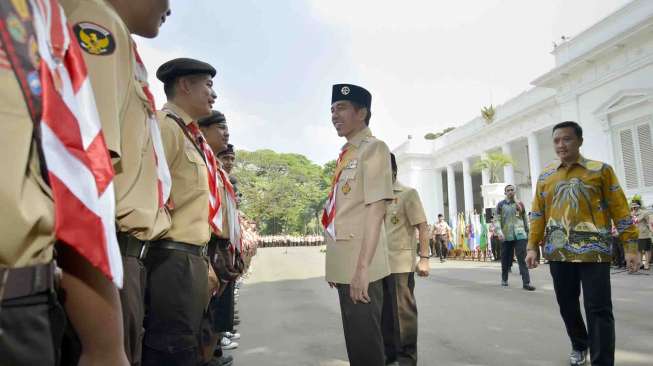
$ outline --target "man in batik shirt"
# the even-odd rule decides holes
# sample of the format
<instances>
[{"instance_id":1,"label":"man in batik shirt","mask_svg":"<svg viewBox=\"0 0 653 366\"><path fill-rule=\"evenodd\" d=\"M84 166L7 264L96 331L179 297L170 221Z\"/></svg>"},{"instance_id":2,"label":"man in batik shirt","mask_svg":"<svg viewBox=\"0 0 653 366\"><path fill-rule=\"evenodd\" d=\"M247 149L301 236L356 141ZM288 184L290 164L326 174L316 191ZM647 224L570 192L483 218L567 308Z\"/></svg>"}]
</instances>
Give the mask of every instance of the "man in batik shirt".
<instances>
[{"instance_id":1,"label":"man in batik shirt","mask_svg":"<svg viewBox=\"0 0 653 366\"><path fill-rule=\"evenodd\" d=\"M637 229L631 218L627 201L612 167L605 163L587 159L580 155L579 149L583 142L582 129L577 123L569 121L557 124L553 129L553 144L559 160L545 167L539 178L531 212L527 262L530 268L537 267L537 245L543 245L544 255L550 262L550 270L560 311L572 344L570 359L571 365L585 365L589 348L592 365L614 365L615 329L611 298L610 272L611 252L611 220L613 220L625 250L628 267L631 271L639 270L639 259L637 251ZM587 328L581 315L579 300L581 284L587 321Z\"/></svg>"}]
</instances>

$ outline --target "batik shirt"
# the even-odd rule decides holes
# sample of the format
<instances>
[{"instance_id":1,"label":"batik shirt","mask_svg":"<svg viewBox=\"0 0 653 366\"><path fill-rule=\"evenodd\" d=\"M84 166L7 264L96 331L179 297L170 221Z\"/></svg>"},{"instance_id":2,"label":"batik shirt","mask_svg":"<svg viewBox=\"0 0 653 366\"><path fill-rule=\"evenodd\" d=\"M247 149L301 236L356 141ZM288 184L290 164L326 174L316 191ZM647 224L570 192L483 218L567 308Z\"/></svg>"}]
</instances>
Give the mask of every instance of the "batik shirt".
<instances>
[{"instance_id":1,"label":"batik shirt","mask_svg":"<svg viewBox=\"0 0 653 366\"><path fill-rule=\"evenodd\" d=\"M581 156L578 161L567 167L558 162L548 165L539 177L530 217L530 231L528 247L534 250L539 245L543 246L544 257L552 261L577 262L611 262L611 220L613 220L626 252L636 252L638 231L632 220L625 195L611 166L602 162L585 159Z\"/></svg>"},{"instance_id":2,"label":"batik shirt","mask_svg":"<svg viewBox=\"0 0 653 366\"><path fill-rule=\"evenodd\" d=\"M504 240L507 241L526 240L528 236L528 226L524 206L521 202L506 200L500 202L497 207L498 220L497 227L499 230L499 234L504 236Z\"/></svg>"}]
</instances>

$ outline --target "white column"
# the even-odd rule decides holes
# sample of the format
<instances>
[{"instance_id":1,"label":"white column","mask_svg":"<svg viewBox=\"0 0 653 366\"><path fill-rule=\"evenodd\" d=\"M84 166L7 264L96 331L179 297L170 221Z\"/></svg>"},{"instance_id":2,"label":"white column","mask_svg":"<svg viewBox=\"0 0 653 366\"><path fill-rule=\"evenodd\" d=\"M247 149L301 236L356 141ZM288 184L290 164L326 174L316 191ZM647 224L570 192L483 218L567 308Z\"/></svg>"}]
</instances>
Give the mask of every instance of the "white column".
<instances>
[{"instance_id":1,"label":"white column","mask_svg":"<svg viewBox=\"0 0 653 366\"><path fill-rule=\"evenodd\" d=\"M434 222L437 221L437 214L444 214L444 199L443 182L442 175L444 168L436 168L435 171L433 184L435 185L431 188L435 191L435 210L434 217L429 217L426 219L430 222Z\"/></svg>"},{"instance_id":2,"label":"white column","mask_svg":"<svg viewBox=\"0 0 653 366\"><path fill-rule=\"evenodd\" d=\"M447 180L449 211L449 219L455 218L458 212L457 206L456 195L456 190L455 173L453 165L449 164L447 167Z\"/></svg>"},{"instance_id":3,"label":"white column","mask_svg":"<svg viewBox=\"0 0 653 366\"><path fill-rule=\"evenodd\" d=\"M464 201L465 209L466 213L472 212L474 208L473 195L472 180L470 163L469 158L465 158L462 160L463 174Z\"/></svg>"},{"instance_id":4,"label":"white column","mask_svg":"<svg viewBox=\"0 0 653 366\"><path fill-rule=\"evenodd\" d=\"M539 141L535 132L531 132L528 136L528 140L529 162L531 179L532 189L532 193L535 194L537 182L542 168L541 162Z\"/></svg>"},{"instance_id":5,"label":"white column","mask_svg":"<svg viewBox=\"0 0 653 366\"><path fill-rule=\"evenodd\" d=\"M504 183L509 184L515 184L514 173L514 169L513 165L506 165L504 168ZM512 151L510 146L508 142L502 146L502 153L504 154L512 157Z\"/></svg>"},{"instance_id":6,"label":"white column","mask_svg":"<svg viewBox=\"0 0 653 366\"><path fill-rule=\"evenodd\" d=\"M482 185L486 185L490 183L490 173L488 169L484 169L481 171L482 177ZM481 155L481 159L487 159L488 155L485 151Z\"/></svg>"}]
</instances>

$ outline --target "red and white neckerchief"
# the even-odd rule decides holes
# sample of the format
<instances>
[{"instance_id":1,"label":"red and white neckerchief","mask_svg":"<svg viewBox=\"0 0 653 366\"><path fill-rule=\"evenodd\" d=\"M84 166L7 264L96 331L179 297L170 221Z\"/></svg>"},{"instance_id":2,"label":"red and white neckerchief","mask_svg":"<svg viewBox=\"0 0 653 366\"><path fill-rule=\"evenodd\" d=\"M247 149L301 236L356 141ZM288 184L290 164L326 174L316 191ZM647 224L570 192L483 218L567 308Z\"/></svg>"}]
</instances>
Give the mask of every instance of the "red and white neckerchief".
<instances>
[{"instance_id":1,"label":"red and white neckerchief","mask_svg":"<svg viewBox=\"0 0 653 366\"><path fill-rule=\"evenodd\" d=\"M325 205L322 217L322 224L326 233L330 235L335 241L336 237L335 226L336 204L337 191L339 186L338 182L343 169L345 155L349 150L349 148L344 148L341 152L336 162L336 167L332 183L332 187Z\"/></svg>"},{"instance_id":2,"label":"red and white neckerchief","mask_svg":"<svg viewBox=\"0 0 653 366\"><path fill-rule=\"evenodd\" d=\"M230 235L230 248L232 251L241 252L242 248L242 240L240 222L240 218L237 206L237 198L235 190L226 173L222 168L218 167L217 171L224 185L227 192L226 198L224 204L226 204L227 219ZM220 226L222 229L222 211L219 206Z\"/></svg>"},{"instance_id":3,"label":"red and white neckerchief","mask_svg":"<svg viewBox=\"0 0 653 366\"><path fill-rule=\"evenodd\" d=\"M147 70L137 50L136 44L132 39L133 50L135 58L135 78L141 85L144 93L148 100L148 127L150 131L154 154L155 162L157 170L157 187L159 203L159 209L167 203L170 196L172 182L170 173L165 156L160 129L156 115L156 108L154 98L149 89Z\"/></svg>"},{"instance_id":4,"label":"red and white neckerchief","mask_svg":"<svg viewBox=\"0 0 653 366\"><path fill-rule=\"evenodd\" d=\"M209 194L209 215L208 220L212 230L214 233L219 234L222 232L222 221L220 213L221 198L217 182L218 176L218 169L216 157L207 142L196 123L193 122L187 125L189 131L202 151L205 159L208 174Z\"/></svg>"},{"instance_id":5,"label":"red and white neckerchief","mask_svg":"<svg viewBox=\"0 0 653 366\"><path fill-rule=\"evenodd\" d=\"M72 32L67 24L63 11L56 0L31 0L35 28L40 56L40 77L42 89L42 116L41 120L42 146L53 196L55 211L55 233L58 239L69 245L121 288L123 279L123 268L115 230L115 201L113 183L114 172L102 131L93 92L79 45L70 38Z\"/></svg>"}]
</instances>

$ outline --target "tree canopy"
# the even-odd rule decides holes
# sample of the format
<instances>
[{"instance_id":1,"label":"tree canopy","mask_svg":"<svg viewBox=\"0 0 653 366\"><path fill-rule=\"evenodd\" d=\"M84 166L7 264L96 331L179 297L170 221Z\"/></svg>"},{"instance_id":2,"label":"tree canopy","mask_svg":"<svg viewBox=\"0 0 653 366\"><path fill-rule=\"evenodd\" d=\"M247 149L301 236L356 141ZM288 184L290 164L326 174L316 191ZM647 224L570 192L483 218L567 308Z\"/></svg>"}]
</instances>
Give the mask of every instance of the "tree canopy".
<instances>
[{"instance_id":1,"label":"tree canopy","mask_svg":"<svg viewBox=\"0 0 653 366\"><path fill-rule=\"evenodd\" d=\"M238 189L242 194L241 209L247 216L258 221L261 234L276 234L281 233L296 234L315 233L321 231L320 224L321 212L331 184L331 179L335 166L335 161L330 161L323 167L312 162L301 154L279 153L269 150L259 150L251 152L238 150L235 168L233 173L238 181Z\"/></svg>"}]
</instances>

